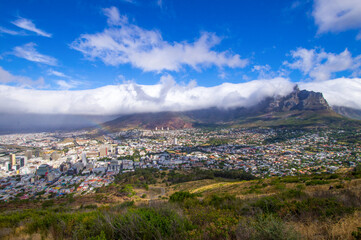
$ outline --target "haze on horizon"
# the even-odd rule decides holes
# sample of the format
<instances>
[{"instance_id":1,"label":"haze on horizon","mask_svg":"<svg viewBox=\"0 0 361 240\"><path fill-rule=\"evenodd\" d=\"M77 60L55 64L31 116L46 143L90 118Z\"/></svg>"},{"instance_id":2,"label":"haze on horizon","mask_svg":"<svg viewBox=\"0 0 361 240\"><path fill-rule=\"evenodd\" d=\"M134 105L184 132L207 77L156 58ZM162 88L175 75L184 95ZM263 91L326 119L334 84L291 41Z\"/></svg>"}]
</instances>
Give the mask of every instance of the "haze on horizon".
<instances>
[{"instance_id":1,"label":"haze on horizon","mask_svg":"<svg viewBox=\"0 0 361 240\"><path fill-rule=\"evenodd\" d=\"M330 105L361 109L361 2L357 0L319 0L269 1L265 0L249 1L179 1L166 0L144 1L139 0L75 1L39 2L16 1L0 3L0 111L5 122L7 114L117 115L144 112L175 111L191 110L212 107L226 108L233 107L248 107L256 104L266 97L289 94L297 83L301 89L322 92Z\"/></svg>"}]
</instances>

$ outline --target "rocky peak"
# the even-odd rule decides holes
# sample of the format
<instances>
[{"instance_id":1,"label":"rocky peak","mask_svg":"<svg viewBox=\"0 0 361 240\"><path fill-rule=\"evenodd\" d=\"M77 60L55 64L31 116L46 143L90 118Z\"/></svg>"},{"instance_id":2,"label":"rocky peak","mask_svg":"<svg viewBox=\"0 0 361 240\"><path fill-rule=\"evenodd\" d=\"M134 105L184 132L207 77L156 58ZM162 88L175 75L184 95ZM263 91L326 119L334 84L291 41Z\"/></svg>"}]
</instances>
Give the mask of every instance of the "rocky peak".
<instances>
[{"instance_id":1,"label":"rocky peak","mask_svg":"<svg viewBox=\"0 0 361 240\"><path fill-rule=\"evenodd\" d=\"M266 112L272 112L274 111L278 112L282 112L296 110L329 110L331 109L327 102L323 97L322 93L304 90L300 90L296 84L293 91L289 95L282 97L276 97L272 99L267 99L268 105Z\"/></svg>"}]
</instances>

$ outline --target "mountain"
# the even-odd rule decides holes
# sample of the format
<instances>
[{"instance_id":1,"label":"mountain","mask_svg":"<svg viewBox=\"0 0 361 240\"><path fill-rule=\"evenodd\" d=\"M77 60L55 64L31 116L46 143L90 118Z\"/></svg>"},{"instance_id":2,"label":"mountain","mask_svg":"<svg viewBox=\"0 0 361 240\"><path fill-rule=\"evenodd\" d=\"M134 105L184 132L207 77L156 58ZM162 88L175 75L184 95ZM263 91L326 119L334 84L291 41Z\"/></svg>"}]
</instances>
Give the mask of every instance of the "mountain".
<instances>
[{"instance_id":1,"label":"mountain","mask_svg":"<svg viewBox=\"0 0 361 240\"><path fill-rule=\"evenodd\" d=\"M162 112L158 113L144 113L134 114L122 116L111 121L104 123L103 127L111 131L116 131L120 129L132 129L136 128L149 129L162 128L176 129L191 128L193 127L192 120L186 116L179 112Z\"/></svg>"},{"instance_id":2,"label":"mountain","mask_svg":"<svg viewBox=\"0 0 361 240\"><path fill-rule=\"evenodd\" d=\"M332 109L339 114L352 119L361 120L361 111L360 109L356 109L347 107L339 106L333 106Z\"/></svg>"},{"instance_id":3,"label":"mountain","mask_svg":"<svg viewBox=\"0 0 361 240\"><path fill-rule=\"evenodd\" d=\"M257 104L253 106L228 109L212 108L180 112L141 113L122 116L112 121L102 124L103 128L109 131L114 131L137 128L146 129L168 129L179 129L197 127L231 126L238 127L322 127L341 127L347 122L349 126L360 126L360 122L350 120L333 111L321 93L305 90L301 90L296 86L292 92L286 96L280 96L268 97Z\"/></svg>"}]
</instances>

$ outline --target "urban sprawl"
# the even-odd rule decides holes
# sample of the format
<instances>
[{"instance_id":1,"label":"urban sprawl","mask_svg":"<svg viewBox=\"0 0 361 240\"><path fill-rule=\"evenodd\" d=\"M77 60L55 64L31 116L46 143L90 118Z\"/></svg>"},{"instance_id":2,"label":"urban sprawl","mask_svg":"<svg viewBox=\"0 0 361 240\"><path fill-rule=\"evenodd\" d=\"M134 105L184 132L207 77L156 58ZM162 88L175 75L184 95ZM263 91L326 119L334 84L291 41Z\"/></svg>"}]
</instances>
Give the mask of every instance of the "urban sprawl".
<instances>
[{"instance_id":1,"label":"urban sprawl","mask_svg":"<svg viewBox=\"0 0 361 240\"><path fill-rule=\"evenodd\" d=\"M116 174L133 171L138 168L156 168L160 170L181 169L185 170L195 168L221 170L243 170L257 177L278 176L305 174L316 174L324 172L333 172L354 167L360 162L359 154L361 147L357 141L353 142L343 141L337 138L345 133L341 130L315 130L311 131L295 130L249 129L194 129L172 130L160 128L153 130L132 130L106 134L102 136L91 135L84 131L53 133L14 134L0 136L0 200L7 201L15 199L29 199L40 195L50 197L55 197L68 194L81 194L92 193L99 187L108 185L113 182Z\"/></svg>"}]
</instances>

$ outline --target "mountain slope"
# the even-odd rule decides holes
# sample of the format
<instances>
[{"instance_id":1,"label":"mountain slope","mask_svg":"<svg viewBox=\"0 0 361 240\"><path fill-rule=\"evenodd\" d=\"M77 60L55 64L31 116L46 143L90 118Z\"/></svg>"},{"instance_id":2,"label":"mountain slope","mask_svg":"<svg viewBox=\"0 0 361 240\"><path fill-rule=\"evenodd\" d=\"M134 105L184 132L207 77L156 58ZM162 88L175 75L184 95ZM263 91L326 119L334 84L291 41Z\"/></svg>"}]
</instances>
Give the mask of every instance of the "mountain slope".
<instances>
[{"instance_id":1,"label":"mountain slope","mask_svg":"<svg viewBox=\"0 0 361 240\"><path fill-rule=\"evenodd\" d=\"M356 109L347 107L339 106L333 106L332 109L339 114L352 119L361 120L361 111L360 109Z\"/></svg>"},{"instance_id":2,"label":"mountain slope","mask_svg":"<svg viewBox=\"0 0 361 240\"><path fill-rule=\"evenodd\" d=\"M296 87L288 96L281 96L269 97L255 105L247 108L243 107L228 109L211 108L205 109L181 112L140 113L122 116L112 121L104 123L103 126L106 130L114 131L137 128L148 129L168 129L179 129L196 127L223 126L248 127L320 127L324 128L331 127L343 127L346 125L352 127L360 127L360 121L353 121L346 118L333 111L321 93L299 89Z\"/></svg>"}]
</instances>

